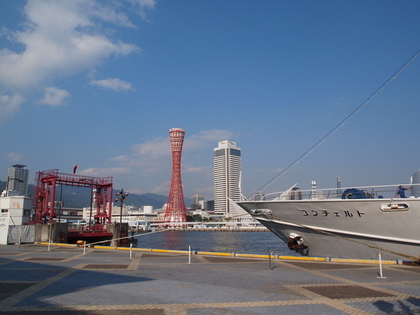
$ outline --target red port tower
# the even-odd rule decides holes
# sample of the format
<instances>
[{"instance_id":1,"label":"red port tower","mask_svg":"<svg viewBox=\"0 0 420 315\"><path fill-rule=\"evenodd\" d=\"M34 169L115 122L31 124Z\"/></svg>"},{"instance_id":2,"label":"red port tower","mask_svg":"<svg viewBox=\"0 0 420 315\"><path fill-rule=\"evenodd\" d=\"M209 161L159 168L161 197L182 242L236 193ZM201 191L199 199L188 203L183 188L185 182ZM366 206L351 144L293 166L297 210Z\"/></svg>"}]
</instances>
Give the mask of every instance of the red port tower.
<instances>
[{"instance_id":1,"label":"red port tower","mask_svg":"<svg viewBox=\"0 0 420 315\"><path fill-rule=\"evenodd\" d=\"M185 132L182 128L173 128L169 130L172 155L172 173L170 189L168 198L167 207L165 213L165 222L171 223L174 222L186 222L187 220L186 210L184 198L183 193L181 175L181 160L182 150Z\"/></svg>"}]
</instances>

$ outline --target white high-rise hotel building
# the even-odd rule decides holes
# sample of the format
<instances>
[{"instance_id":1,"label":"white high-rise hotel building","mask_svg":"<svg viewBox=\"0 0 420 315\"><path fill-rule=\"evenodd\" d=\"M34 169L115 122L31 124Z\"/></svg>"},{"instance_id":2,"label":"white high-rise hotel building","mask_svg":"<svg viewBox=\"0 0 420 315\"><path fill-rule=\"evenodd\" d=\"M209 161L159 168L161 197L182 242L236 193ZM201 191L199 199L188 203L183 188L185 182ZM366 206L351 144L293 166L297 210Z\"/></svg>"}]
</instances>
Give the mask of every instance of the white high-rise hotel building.
<instances>
[{"instance_id":1,"label":"white high-rise hotel building","mask_svg":"<svg viewBox=\"0 0 420 315\"><path fill-rule=\"evenodd\" d=\"M235 212L228 200L228 198L236 201L240 200L241 192L241 149L236 146L236 142L229 140L225 140L218 142L218 147L214 149L214 209L216 214L224 215L229 217Z\"/></svg>"}]
</instances>

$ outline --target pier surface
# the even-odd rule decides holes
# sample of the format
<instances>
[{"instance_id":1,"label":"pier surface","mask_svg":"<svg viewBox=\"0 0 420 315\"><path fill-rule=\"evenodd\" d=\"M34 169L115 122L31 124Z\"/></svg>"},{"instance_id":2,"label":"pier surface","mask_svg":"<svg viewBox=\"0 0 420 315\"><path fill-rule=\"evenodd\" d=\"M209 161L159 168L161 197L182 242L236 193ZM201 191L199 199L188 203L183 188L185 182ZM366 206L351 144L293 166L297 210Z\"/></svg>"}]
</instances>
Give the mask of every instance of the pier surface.
<instances>
[{"instance_id":1,"label":"pier surface","mask_svg":"<svg viewBox=\"0 0 420 315\"><path fill-rule=\"evenodd\" d=\"M38 245L0 245L0 314L43 314L94 315L144 314L148 315L223 314L420 314L420 266L392 265L383 265L381 278L379 265L350 263L306 261L208 255L189 255L184 253L135 251L112 249Z\"/></svg>"}]
</instances>

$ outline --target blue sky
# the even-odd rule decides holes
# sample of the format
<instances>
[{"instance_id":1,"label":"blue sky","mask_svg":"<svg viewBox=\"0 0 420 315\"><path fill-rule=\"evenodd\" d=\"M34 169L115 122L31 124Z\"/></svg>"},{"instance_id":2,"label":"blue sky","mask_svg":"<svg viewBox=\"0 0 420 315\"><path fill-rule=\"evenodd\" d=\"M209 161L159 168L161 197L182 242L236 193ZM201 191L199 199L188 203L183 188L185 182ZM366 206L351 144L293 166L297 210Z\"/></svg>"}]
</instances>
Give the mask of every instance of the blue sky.
<instances>
[{"instance_id":1,"label":"blue sky","mask_svg":"<svg viewBox=\"0 0 420 315\"><path fill-rule=\"evenodd\" d=\"M0 179L6 180L8 168L13 164L25 164L30 171L32 183L36 171L52 169L70 173L75 164L79 165L78 174L114 178L114 187L134 193L168 194L171 174L171 158L168 134L169 128L180 127L186 131L182 161L182 177L186 198L200 192L208 199L213 199L213 150L221 140L231 139L242 149L243 191L246 196L262 186L312 146L355 109L420 49L420 2L416 0L393 1L383 0L359 1L242 1L152 0L91 1L16 1L0 0L0 130L1 136ZM266 192L284 190L296 183L302 188L309 188L312 180L316 180L319 187L334 187L339 175L343 186L408 183L411 175L420 168L420 58L416 58L394 81L323 144L270 186Z\"/></svg>"}]
</instances>

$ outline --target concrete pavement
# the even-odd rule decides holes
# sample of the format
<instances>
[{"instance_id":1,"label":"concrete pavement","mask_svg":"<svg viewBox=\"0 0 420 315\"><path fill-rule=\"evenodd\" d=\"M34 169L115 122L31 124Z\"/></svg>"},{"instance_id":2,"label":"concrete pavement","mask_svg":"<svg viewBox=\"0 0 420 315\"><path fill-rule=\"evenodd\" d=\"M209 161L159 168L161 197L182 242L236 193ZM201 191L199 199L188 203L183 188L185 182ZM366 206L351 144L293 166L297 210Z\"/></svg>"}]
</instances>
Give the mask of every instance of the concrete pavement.
<instances>
[{"instance_id":1,"label":"concrete pavement","mask_svg":"<svg viewBox=\"0 0 420 315\"><path fill-rule=\"evenodd\" d=\"M83 248L71 246L52 246L31 244L22 246L0 245L0 314L11 314L133 314L168 315L181 314L288 314L420 314L420 266L383 265L383 278L378 278L380 270L378 264L365 264L288 260L274 259L270 265L268 259L214 255L188 255L184 253L135 251L123 250L99 248Z\"/></svg>"}]
</instances>

